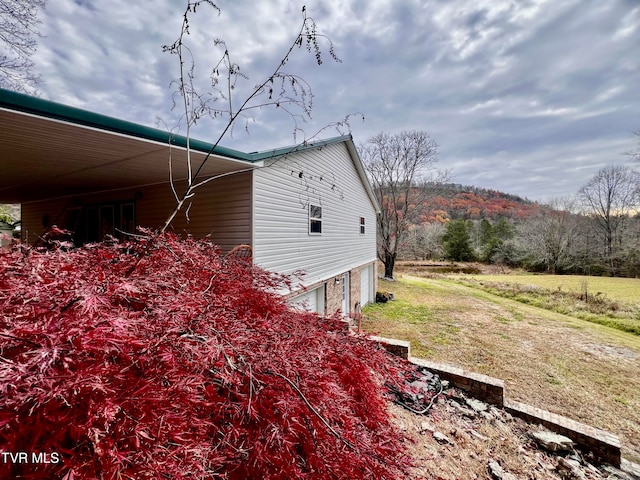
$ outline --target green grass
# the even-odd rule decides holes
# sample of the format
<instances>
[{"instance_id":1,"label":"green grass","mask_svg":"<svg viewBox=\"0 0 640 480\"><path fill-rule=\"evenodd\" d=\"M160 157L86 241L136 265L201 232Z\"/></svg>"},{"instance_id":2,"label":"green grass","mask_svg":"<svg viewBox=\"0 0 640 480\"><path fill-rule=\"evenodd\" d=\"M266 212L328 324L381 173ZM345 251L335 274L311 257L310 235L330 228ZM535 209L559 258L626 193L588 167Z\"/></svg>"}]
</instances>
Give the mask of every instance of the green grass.
<instances>
[{"instance_id":1,"label":"green grass","mask_svg":"<svg viewBox=\"0 0 640 480\"><path fill-rule=\"evenodd\" d=\"M424 305L414 305L410 302L406 300L395 300L397 301L390 302L388 307L386 304L380 303L374 304L370 306L368 312L371 313L384 310L387 317L392 320L396 320L400 319L410 324L423 324L432 320L433 320L433 309Z\"/></svg>"},{"instance_id":2,"label":"green grass","mask_svg":"<svg viewBox=\"0 0 640 480\"><path fill-rule=\"evenodd\" d=\"M554 291L561 291L577 293L582 293L583 287L583 282L587 281L588 293L594 296L604 296L609 299L635 305L640 307L640 279L584 276L576 275L547 275L525 274L493 275L479 274L472 277L479 281L501 282L535 286Z\"/></svg>"},{"instance_id":3,"label":"green grass","mask_svg":"<svg viewBox=\"0 0 640 480\"><path fill-rule=\"evenodd\" d=\"M640 336L640 303L625 302L620 299L637 298L638 292L632 297L630 292L634 287L640 289L640 280L628 279L573 276L565 277L546 275L473 275L446 277L458 283L518 302L634 334ZM608 294L596 289L590 284L593 278L597 280L596 286L603 288ZM587 296L584 295L585 283L587 282ZM624 286L619 289L613 288L620 285Z\"/></svg>"},{"instance_id":4,"label":"green grass","mask_svg":"<svg viewBox=\"0 0 640 480\"><path fill-rule=\"evenodd\" d=\"M452 363L473 372L481 373L504 380L510 398L530 404L612 432L621 437L624 457L632 461L640 461L640 389L640 335L635 335L581 318L578 314L569 315L558 313L551 308L540 308L546 295L530 296L519 294L519 299L500 296L476 285L472 287L440 274L436 277L415 277L403 274L396 283L380 280L378 289L395 293L396 301L365 306L362 325L365 332L410 341L411 355L439 362Z\"/></svg>"}]
</instances>

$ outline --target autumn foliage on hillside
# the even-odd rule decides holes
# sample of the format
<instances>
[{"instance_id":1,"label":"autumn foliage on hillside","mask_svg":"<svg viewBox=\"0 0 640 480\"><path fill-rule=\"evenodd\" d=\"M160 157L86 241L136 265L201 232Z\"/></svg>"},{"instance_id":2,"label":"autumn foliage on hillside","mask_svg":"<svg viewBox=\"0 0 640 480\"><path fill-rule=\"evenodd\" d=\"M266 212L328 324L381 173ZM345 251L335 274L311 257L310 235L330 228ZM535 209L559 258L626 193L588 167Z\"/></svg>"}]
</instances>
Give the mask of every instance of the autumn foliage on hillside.
<instances>
[{"instance_id":1,"label":"autumn foliage on hillside","mask_svg":"<svg viewBox=\"0 0 640 480\"><path fill-rule=\"evenodd\" d=\"M540 205L517 196L492 190L454 184L444 184L440 185L426 185L412 189L411 193L412 197L410 207L412 223L418 224L431 223L445 223L452 219L478 220L483 218L494 220L499 218L522 219L530 217L540 211Z\"/></svg>"},{"instance_id":2,"label":"autumn foliage on hillside","mask_svg":"<svg viewBox=\"0 0 640 480\"><path fill-rule=\"evenodd\" d=\"M401 381L400 364L364 338L348 334L340 320L291 311L275 291L288 280L224 255L208 241L184 240L168 235L162 236L129 276L127 272L145 246L144 239L135 243L94 244L66 251L22 247L0 255L0 452L29 452L29 462L0 462L0 478L132 479L191 478L267 479L302 478L403 478L407 467L400 434L390 424L381 385ZM58 454L61 461L32 463L31 453Z\"/></svg>"}]
</instances>

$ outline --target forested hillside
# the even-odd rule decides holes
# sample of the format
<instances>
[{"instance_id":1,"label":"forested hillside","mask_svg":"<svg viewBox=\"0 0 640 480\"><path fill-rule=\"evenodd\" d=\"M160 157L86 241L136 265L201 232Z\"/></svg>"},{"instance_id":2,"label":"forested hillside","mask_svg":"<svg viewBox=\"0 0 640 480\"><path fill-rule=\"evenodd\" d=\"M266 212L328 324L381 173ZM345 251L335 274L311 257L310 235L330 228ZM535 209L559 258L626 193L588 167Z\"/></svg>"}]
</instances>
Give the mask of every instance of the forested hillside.
<instances>
[{"instance_id":1,"label":"forested hillside","mask_svg":"<svg viewBox=\"0 0 640 480\"><path fill-rule=\"evenodd\" d=\"M501 264L552 273L577 273L634 277L640 275L640 215L634 211L628 211L605 218L591 211L574 198L555 200L543 205L512 194L457 184L425 184L411 190L407 215L403 220L409 224L400 241L399 259L472 261Z\"/></svg>"},{"instance_id":2,"label":"forested hillside","mask_svg":"<svg viewBox=\"0 0 640 480\"><path fill-rule=\"evenodd\" d=\"M518 196L493 190L450 183L439 185L425 185L417 189L418 197L423 199L417 207L421 210L418 223L431 222L444 222L457 219L472 220L486 219L511 218L515 219L526 218L540 211L540 206L536 203Z\"/></svg>"}]
</instances>

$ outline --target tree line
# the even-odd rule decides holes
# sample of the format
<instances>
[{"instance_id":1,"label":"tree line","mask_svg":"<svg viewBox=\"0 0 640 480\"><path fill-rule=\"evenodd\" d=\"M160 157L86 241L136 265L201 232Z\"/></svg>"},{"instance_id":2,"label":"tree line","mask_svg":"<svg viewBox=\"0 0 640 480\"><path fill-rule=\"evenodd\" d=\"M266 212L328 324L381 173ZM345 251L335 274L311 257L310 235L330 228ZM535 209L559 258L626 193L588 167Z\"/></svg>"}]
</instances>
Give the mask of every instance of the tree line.
<instances>
[{"instance_id":1,"label":"tree line","mask_svg":"<svg viewBox=\"0 0 640 480\"><path fill-rule=\"evenodd\" d=\"M543 205L528 201L517 196L446 183L448 174L437 170L437 144L427 133L413 131L394 135L380 134L361 147L361 154L371 179L381 210L378 223L378 256L385 266L385 277L392 277L397 259L477 261L557 274L564 273L637 277L640 273L640 172L627 166L613 164L605 166L572 196L555 199ZM640 161L640 151L629 153ZM635 133L640 143L640 134Z\"/></svg>"}]
</instances>

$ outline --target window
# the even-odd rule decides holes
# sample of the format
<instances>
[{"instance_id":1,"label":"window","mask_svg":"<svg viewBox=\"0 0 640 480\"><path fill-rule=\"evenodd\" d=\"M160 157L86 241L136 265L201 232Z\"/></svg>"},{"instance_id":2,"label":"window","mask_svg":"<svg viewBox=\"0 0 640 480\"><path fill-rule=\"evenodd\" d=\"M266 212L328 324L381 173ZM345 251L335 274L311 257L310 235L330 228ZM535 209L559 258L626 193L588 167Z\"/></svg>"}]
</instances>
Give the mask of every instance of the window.
<instances>
[{"instance_id":1,"label":"window","mask_svg":"<svg viewBox=\"0 0 640 480\"><path fill-rule=\"evenodd\" d=\"M365 219L364 217L360 217L360 234L364 235L365 233Z\"/></svg>"},{"instance_id":2,"label":"window","mask_svg":"<svg viewBox=\"0 0 640 480\"><path fill-rule=\"evenodd\" d=\"M135 233L135 202L127 201L99 204L92 204L71 208L66 211L63 224L64 228L71 231L76 245L101 241L108 235L112 235L122 239L127 238L126 233Z\"/></svg>"},{"instance_id":3,"label":"window","mask_svg":"<svg viewBox=\"0 0 640 480\"><path fill-rule=\"evenodd\" d=\"M309 234L322 234L322 207L314 205L309 205Z\"/></svg>"}]
</instances>

